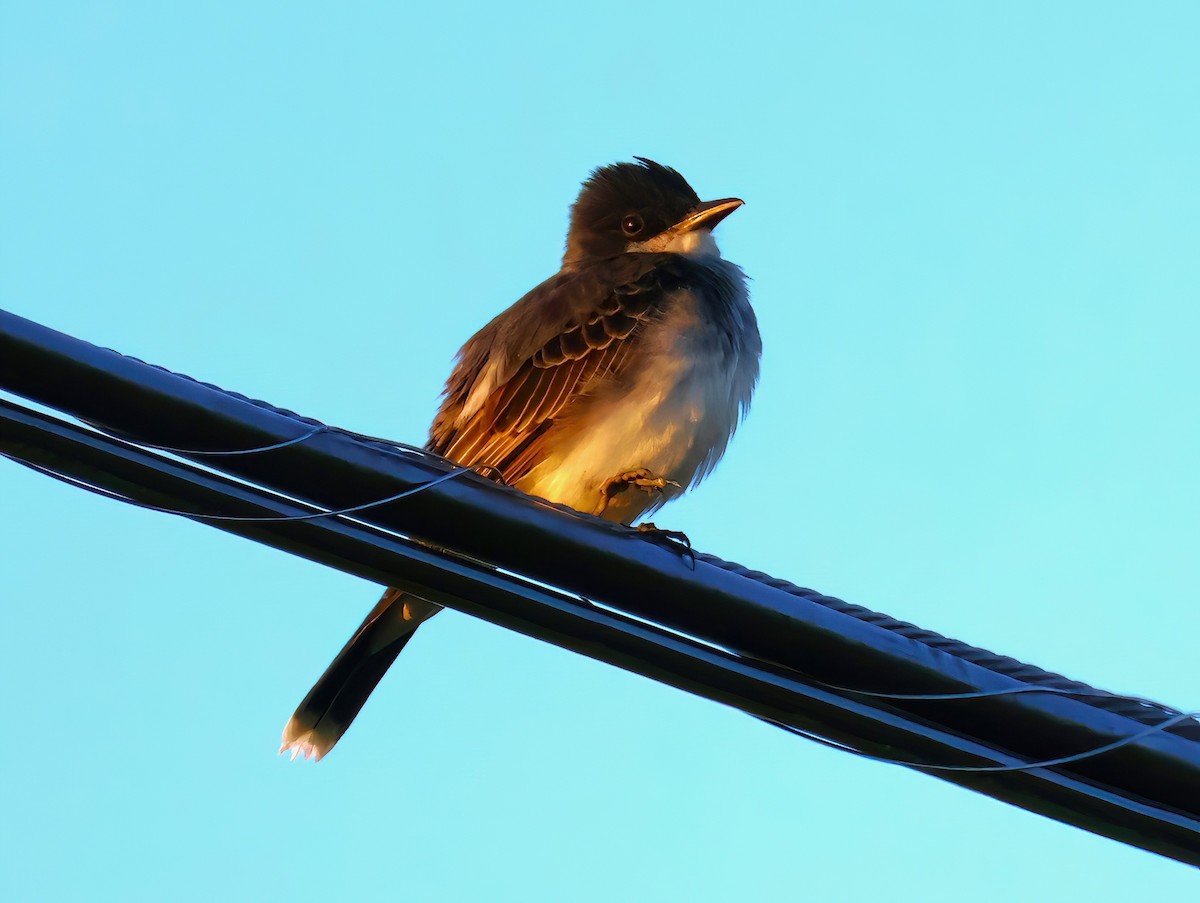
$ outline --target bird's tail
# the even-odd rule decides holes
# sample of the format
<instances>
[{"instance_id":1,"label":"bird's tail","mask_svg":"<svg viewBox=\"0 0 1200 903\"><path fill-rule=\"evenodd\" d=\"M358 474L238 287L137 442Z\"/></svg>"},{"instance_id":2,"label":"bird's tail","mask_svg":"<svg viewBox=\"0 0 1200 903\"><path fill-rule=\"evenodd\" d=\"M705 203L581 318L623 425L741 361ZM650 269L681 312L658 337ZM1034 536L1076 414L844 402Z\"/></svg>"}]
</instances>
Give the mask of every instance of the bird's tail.
<instances>
[{"instance_id":1,"label":"bird's tail","mask_svg":"<svg viewBox=\"0 0 1200 903\"><path fill-rule=\"evenodd\" d=\"M439 611L441 606L394 589L388 589L374 608L300 704L284 728L280 753L291 751L293 761L298 756L320 760L337 742L349 727L373 690L420 624Z\"/></svg>"}]
</instances>

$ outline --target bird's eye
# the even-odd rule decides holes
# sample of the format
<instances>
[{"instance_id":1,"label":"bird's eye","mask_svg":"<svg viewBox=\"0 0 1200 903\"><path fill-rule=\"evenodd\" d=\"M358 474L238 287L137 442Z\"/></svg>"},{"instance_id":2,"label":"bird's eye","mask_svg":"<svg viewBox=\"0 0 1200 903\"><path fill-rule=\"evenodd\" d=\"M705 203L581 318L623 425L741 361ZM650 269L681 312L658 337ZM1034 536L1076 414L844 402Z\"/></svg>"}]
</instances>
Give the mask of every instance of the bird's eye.
<instances>
[{"instance_id":1,"label":"bird's eye","mask_svg":"<svg viewBox=\"0 0 1200 903\"><path fill-rule=\"evenodd\" d=\"M628 214L622 221L621 226L622 230L626 236L631 237L635 236L641 232L644 227L644 220L637 214Z\"/></svg>"}]
</instances>

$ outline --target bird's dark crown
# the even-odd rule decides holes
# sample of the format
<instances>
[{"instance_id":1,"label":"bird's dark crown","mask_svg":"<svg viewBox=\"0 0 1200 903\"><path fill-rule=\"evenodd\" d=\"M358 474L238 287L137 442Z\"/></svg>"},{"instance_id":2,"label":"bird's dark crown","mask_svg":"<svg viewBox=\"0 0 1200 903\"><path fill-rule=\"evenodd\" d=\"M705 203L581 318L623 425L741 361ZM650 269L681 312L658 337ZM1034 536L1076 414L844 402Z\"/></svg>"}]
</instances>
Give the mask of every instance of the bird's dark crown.
<instances>
[{"instance_id":1,"label":"bird's dark crown","mask_svg":"<svg viewBox=\"0 0 1200 903\"><path fill-rule=\"evenodd\" d=\"M677 223L700 202L700 198L680 173L646 158L635 157L636 163L624 162L597 168L584 183L577 199L572 207L565 259L569 262L591 257L607 257L622 253L630 242L648 239Z\"/></svg>"}]
</instances>

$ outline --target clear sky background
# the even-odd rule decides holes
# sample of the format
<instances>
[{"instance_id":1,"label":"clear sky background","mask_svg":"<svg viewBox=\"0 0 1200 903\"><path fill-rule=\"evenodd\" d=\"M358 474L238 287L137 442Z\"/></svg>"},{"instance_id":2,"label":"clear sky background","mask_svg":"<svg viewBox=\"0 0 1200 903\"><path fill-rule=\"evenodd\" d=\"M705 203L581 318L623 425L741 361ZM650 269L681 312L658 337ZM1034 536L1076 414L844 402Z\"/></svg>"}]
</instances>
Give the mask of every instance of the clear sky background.
<instances>
[{"instance_id":1,"label":"clear sky background","mask_svg":"<svg viewBox=\"0 0 1200 903\"><path fill-rule=\"evenodd\" d=\"M689 533L697 547L1104 687L1198 709L1200 377L1200 8L1191 3L959 3L407 5L4 3L0 18L0 306L72 334L351 429L421 443L454 351L481 324L557 268L569 204L591 167L641 154L678 167L705 197L739 195L748 203L717 230L725 254L748 270L766 347L755 409L713 479L656 520ZM452 612L422 630L336 752L317 766L275 757L283 722L376 598L378 587L198 525L100 500L0 461L0 895L9 900L829 900L1120 901L1196 894L1195 871L920 775L816 747L736 712Z\"/></svg>"}]
</instances>

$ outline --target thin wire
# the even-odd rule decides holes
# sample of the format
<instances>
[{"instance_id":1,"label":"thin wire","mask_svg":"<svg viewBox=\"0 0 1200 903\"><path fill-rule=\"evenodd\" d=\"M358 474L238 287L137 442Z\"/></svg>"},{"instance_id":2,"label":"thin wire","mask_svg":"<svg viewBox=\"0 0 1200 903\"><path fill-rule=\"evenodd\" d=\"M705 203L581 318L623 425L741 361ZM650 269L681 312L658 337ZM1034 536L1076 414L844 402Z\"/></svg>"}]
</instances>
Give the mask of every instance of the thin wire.
<instances>
[{"instance_id":1,"label":"thin wire","mask_svg":"<svg viewBox=\"0 0 1200 903\"><path fill-rule=\"evenodd\" d=\"M762 716L754 716L767 723L835 750L847 752L872 761L933 771L979 773L1017 772L1062 765L1084 760L1121 748L1168 729L1186 720L1200 716L1200 712L1182 713L1143 730L1098 747L1075 754L1016 765L971 766L965 765L947 765L877 756L854 747L824 738L809 731Z\"/></svg>"},{"instance_id":2,"label":"thin wire","mask_svg":"<svg viewBox=\"0 0 1200 903\"><path fill-rule=\"evenodd\" d=\"M227 522L284 522L305 521L354 513L387 504L416 494L456 478L467 472L474 472L474 467L461 467L389 497L341 509L325 510L303 515L263 516L243 516L208 514L152 505L117 492L60 472L46 466L23 460L0 452L3 457L67 484L90 491L100 496L123 502L146 510L203 520Z\"/></svg>"},{"instance_id":3,"label":"thin wire","mask_svg":"<svg viewBox=\"0 0 1200 903\"><path fill-rule=\"evenodd\" d=\"M835 691L882 699L924 701L977 699L1029 693L1045 693L1065 697L1093 697L1130 702L1150 707L1166 718L1141 732L1095 749L1057 759L1016 766L945 766L876 756L763 716L753 715L757 719L825 746L884 763L947 771L1015 771L1067 763L1095 756L1199 717L1200 712L1188 713L1143 697L1125 696L1094 688L1063 688L1046 685L1030 685L953 693L909 694L876 692L855 689L819 680L789 667L770 663L795 675L800 682ZM622 611L581 598L584 602L629 620L648 625L678 636L686 636L654 622L632 617ZM694 637L687 636L690 641L724 652L732 661L743 657Z\"/></svg>"},{"instance_id":4,"label":"thin wire","mask_svg":"<svg viewBox=\"0 0 1200 903\"><path fill-rule=\"evenodd\" d=\"M361 441L381 444L404 451L415 453L425 456L440 457L424 448L388 438L374 436L343 428L326 428L330 431L346 435Z\"/></svg>"},{"instance_id":5,"label":"thin wire","mask_svg":"<svg viewBox=\"0 0 1200 903\"><path fill-rule=\"evenodd\" d=\"M427 457L441 457L431 453L426 449L396 440L374 436L342 428L319 424L311 426L307 432L299 436L268 445L234 450L210 450L192 449L151 443L117 432L112 431L103 426L90 421L82 421L90 427L107 436L143 448L171 453L183 456L231 456L257 453L275 450L301 443L323 432L338 433L363 441L387 446L394 449Z\"/></svg>"},{"instance_id":6,"label":"thin wire","mask_svg":"<svg viewBox=\"0 0 1200 903\"><path fill-rule=\"evenodd\" d=\"M861 690L830 683L806 676L806 681L834 691L880 699L916 701L962 700L988 698L1029 693L1046 693L1070 697L1094 697L1134 703L1150 707L1171 715L1181 715L1183 711L1147 698L1124 695L1089 687L1069 688L1030 684L1014 687L950 693L891 693Z\"/></svg>"},{"instance_id":7,"label":"thin wire","mask_svg":"<svg viewBox=\"0 0 1200 903\"><path fill-rule=\"evenodd\" d=\"M313 426L304 434L290 439L268 445L232 450L210 450L190 449L150 443L111 431L90 421L84 421L92 428L105 435L142 448L166 452L184 456L232 456L253 454L280 449L306 441L321 432L330 431L329 427L322 425Z\"/></svg>"},{"instance_id":8,"label":"thin wire","mask_svg":"<svg viewBox=\"0 0 1200 903\"><path fill-rule=\"evenodd\" d=\"M1165 717L1183 714L1181 710L1148 698L1124 695L1090 687L1064 688L1051 685L1023 684L1018 686L945 693L891 693L858 689L821 680L807 673L775 661L742 654L651 620L635 617L619 609L579 596L581 600L631 622L650 626L674 636L682 636L694 643L722 653L731 659L767 664L795 676L800 682L836 692L873 698L908 701L969 700L1035 693L1049 694L1068 698L1081 697L1093 697L1107 700L1128 702L1150 708Z\"/></svg>"}]
</instances>

